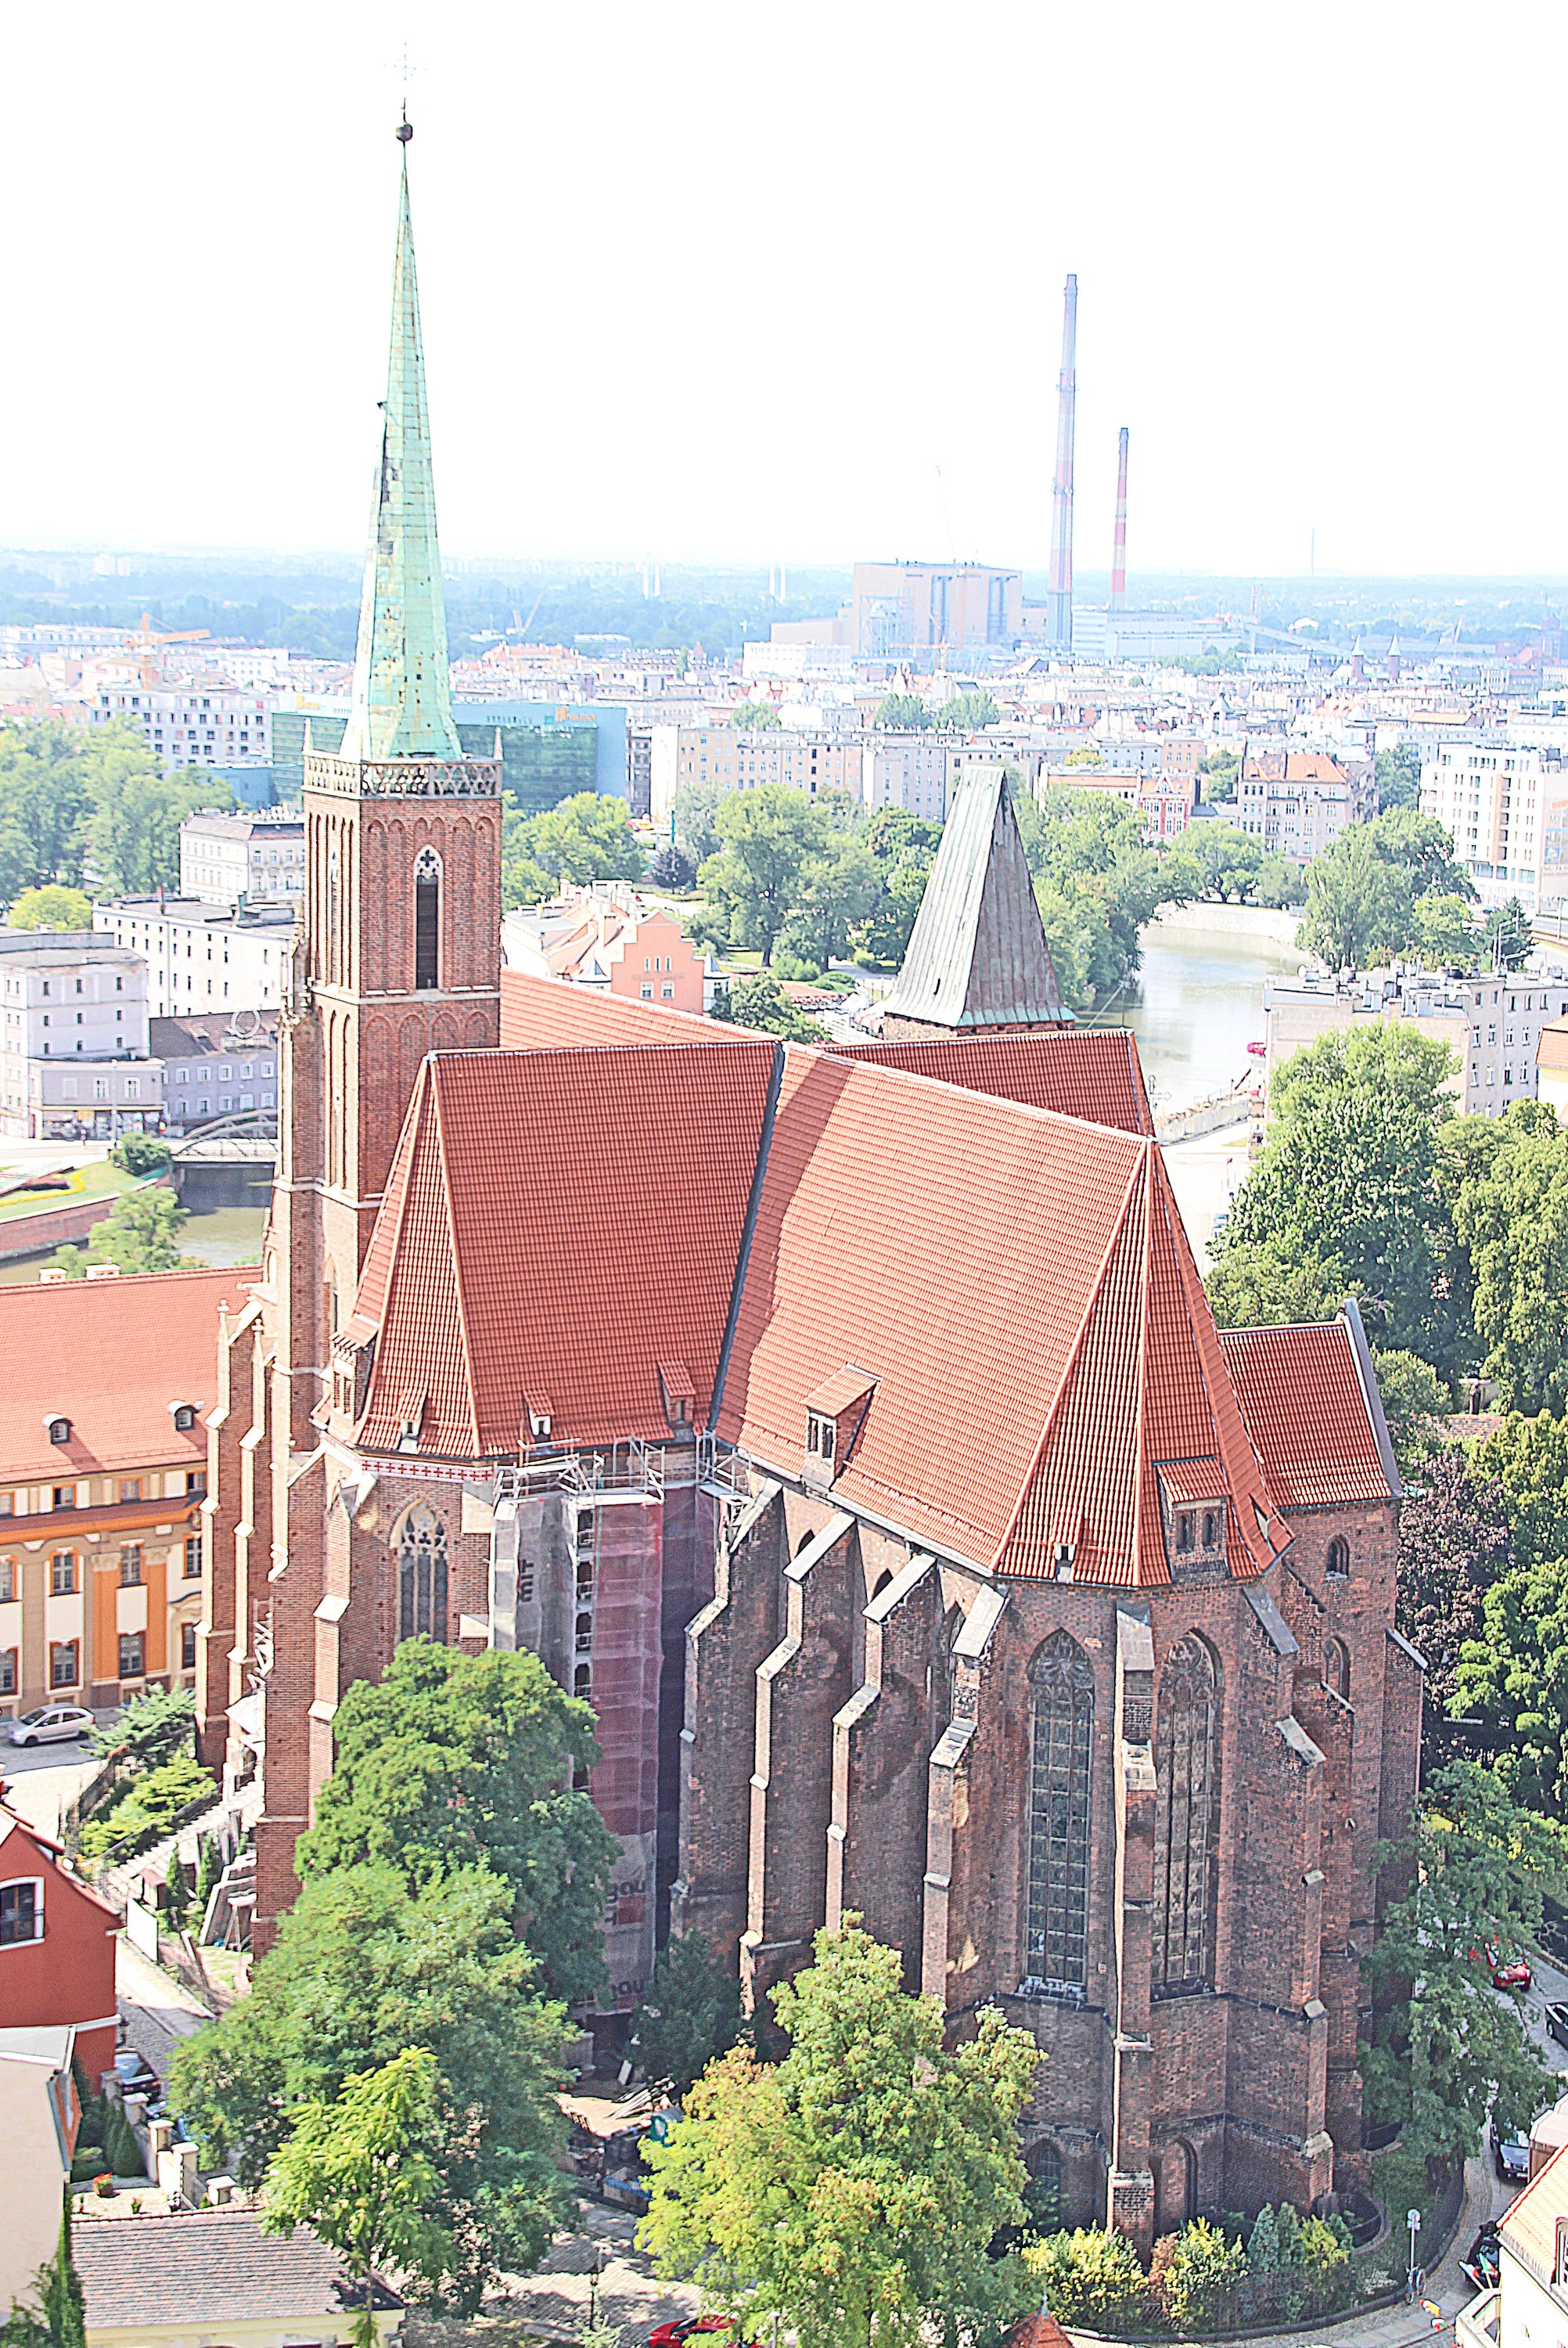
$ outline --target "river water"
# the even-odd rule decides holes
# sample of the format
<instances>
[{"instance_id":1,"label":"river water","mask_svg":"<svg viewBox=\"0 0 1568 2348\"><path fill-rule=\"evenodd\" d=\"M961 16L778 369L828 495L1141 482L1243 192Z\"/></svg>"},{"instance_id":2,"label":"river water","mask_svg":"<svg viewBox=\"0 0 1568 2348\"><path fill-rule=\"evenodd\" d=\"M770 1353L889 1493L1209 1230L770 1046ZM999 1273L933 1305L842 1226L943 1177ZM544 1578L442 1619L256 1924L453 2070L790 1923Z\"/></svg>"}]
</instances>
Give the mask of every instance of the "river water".
<instances>
[{"instance_id":1,"label":"river water","mask_svg":"<svg viewBox=\"0 0 1568 2348\"><path fill-rule=\"evenodd\" d=\"M1258 1069L1246 1045L1264 1037L1262 995L1266 980L1297 971L1302 957L1290 941L1292 920L1241 907L1194 907L1149 925L1143 933L1143 966L1136 984L1106 1008L1099 1024L1128 1025L1136 1035L1145 1079L1157 1115L1213 1097Z\"/></svg>"}]
</instances>

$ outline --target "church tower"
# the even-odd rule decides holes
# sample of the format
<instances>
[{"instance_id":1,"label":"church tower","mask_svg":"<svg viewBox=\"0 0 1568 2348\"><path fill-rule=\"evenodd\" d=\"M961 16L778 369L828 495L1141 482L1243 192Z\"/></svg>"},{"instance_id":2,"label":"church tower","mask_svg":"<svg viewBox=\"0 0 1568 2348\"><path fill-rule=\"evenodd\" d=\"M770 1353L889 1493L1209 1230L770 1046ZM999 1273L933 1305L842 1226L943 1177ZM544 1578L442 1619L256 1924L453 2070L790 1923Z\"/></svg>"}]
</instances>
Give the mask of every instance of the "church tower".
<instances>
[{"instance_id":1,"label":"church tower","mask_svg":"<svg viewBox=\"0 0 1568 2348\"><path fill-rule=\"evenodd\" d=\"M284 1023L280 1159L272 1231L285 1320L294 1447L311 1447L310 1415L323 1397L333 1339L348 1312L402 1121L427 1052L498 1044L501 809L499 760L465 757L452 709L407 170L408 125L405 121L389 366L349 720L335 756L307 748L304 770L307 891Z\"/></svg>"},{"instance_id":2,"label":"church tower","mask_svg":"<svg viewBox=\"0 0 1568 2348\"><path fill-rule=\"evenodd\" d=\"M374 1572L349 1552L346 1471L327 1442L334 1344L346 1324L397 1140L425 1057L435 1051L496 1047L499 1041L500 759L465 757L452 709L407 172L408 124L405 120L388 372L350 715L335 754L307 746L305 760L306 895L291 954L282 1021L279 1159L261 1276L249 1307L222 1331L219 1404L210 1416L204 1605L197 1660L200 1750L209 1765L244 1768L263 1746L265 1805L257 1827L256 1950L263 1951L295 1890L292 1849L332 1761L332 1719L343 1686L382 1666L386 1598Z\"/></svg>"}]
</instances>

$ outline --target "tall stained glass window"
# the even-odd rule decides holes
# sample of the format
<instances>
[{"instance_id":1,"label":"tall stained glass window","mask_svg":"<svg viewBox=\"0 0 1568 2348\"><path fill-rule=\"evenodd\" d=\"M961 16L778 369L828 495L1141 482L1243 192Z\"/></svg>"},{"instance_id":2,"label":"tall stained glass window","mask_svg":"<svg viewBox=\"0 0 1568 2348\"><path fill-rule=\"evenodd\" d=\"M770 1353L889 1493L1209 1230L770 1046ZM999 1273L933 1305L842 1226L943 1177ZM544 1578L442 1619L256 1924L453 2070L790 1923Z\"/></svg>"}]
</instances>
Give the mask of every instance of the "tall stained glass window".
<instances>
[{"instance_id":1,"label":"tall stained glass window","mask_svg":"<svg viewBox=\"0 0 1568 2348\"><path fill-rule=\"evenodd\" d=\"M1067 1632L1059 1631L1045 1641L1031 1666L1031 1759L1026 1974L1054 1990L1081 1991L1087 1984L1088 1885L1094 1696L1093 1671L1085 1653Z\"/></svg>"},{"instance_id":2,"label":"tall stained glass window","mask_svg":"<svg viewBox=\"0 0 1568 2348\"><path fill-rule=\"evenodd\" d=\"M447 1635L447 1541L445 1525L431 1509L416 1505L405 1519L399 1542L399 1637L404 1640L422 1633L444 1644Z\"/></svg>"},{"instance_id":3,"label":"tall stained glass window","mask_svg":"<svg viewBox=\"0 0 1568 2348\"><path fill-rule=\"evenodd\" d=\"M1220 1776L1218 1686L1214 1657L1207 1644L1194 1633L1184 1638L1169 1654L1159 1680L1156 1735L1155 1921L1153 1973L1155 1988L1176 1990L1212 1984L1214 1968Z\"/></svg>"}]
</instances>

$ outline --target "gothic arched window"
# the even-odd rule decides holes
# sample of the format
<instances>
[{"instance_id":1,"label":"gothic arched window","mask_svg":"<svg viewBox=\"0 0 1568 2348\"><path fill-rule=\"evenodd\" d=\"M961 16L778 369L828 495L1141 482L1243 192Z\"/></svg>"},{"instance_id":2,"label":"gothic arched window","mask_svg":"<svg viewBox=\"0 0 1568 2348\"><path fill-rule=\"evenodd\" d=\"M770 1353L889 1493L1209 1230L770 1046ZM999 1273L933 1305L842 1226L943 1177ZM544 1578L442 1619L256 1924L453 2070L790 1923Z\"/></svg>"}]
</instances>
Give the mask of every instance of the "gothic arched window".
<instances>
[{"instance_id":1,"label":"gothic arched window","mask_svg":"<svg viewBox=\"0 0 1568 2348\"><path fill-rule=\"evenodd\" d=\"M1331 1638L1327 1641L1324 1651L1324 1682L1328 1690L1348 1703L1350 1692L1350 1666L1348 1648L1343 1641L1337 1638Z\"/></svg>"},{"instance_id":2,"label":"gothic arched window","mask_svg":"<svg viewBox=\"0 0 1568 2348\"><path fill-rule=\"evenodd\" d=\"M1327 1552L1326 1570L1329 1575L1337 1578L1348 1578L1349 1568L1349 1553L1348 1542L1341 1537L1337 1536L1329 1542Z\"/></svg>"},{"instance_id":3,"label":"gothic arched window","mask_svg":"<svg viewBox=\"0 0 1568 2348\"><path fill-rule=\"evenodd\" d=\"M1088 1657L1070 1635L1059 1630L1045 1640L1031 1665L1031 1754L1026 1974L1056 1989L1082 1989L1087 1984L1087 1922L1094 1681Z\"/></svg>"},{"instance_id":4,"label":"gothic arched window","mask_svg":"<svg viewBox=\"0 0 1568 2348\"><path fill-rule=\"evenodd\" d=\"M436 851L427 847L421 850L415 867L415 986L416 990L435 990L439 984L441 891L441 861Z\"/></svg>"},{"instance_id":5,"label":"gothic arched window","mask_svg":"<svg viewBox=\"0 0 1568 2348\"><path fill-rule=\"evenodd\" d=\"M1157 1721L1153 1983L1167 1990L1211 1984L1214 1956L1220 1775L1218 1686L1214 1655L1203 1639L1191 1632L1169 1654L1158 1684Z\"/></svg>"},{"instance_id":6,"label":"gothic arched window","mask_svg":"<svg viewBox=\"0 0 1568 2348\"><path fill-rule=\"evenodd\" d=\"M422 1634L446 1644L447 1633L447 1539L445 1525L433 1510L423 1505L413 1508L404 1520L398 1542L399 1577L399 1640Z\"/></svg>"}]
</instances>

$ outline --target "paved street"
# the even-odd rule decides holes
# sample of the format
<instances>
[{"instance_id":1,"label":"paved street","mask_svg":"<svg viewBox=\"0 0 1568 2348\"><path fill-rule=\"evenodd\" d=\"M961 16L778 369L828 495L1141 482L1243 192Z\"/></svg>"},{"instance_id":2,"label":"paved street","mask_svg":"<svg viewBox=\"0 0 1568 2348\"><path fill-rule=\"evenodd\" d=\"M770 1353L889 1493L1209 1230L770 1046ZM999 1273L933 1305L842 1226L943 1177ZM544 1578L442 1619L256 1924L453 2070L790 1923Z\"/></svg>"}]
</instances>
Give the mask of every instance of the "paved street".
<instances>
[{"instance_id":1,"label":"paved street","mask_svg":"<svg viewBox=\"0 0 1568 2348\"><path fill-rule=\"evenodd\" d=\"M121 1934L117 1944L117 2001L126 2043L142 2054L164 2080L175 2044L201 2027L210 2016L190 1992L136 1951Z\"/></svg>"},{"instance_id":2,"label":"paved street","mask_svg":"<svg viewBox=\"0 0 1568 2348\"><path fill-rule=\"evenodd\" d=\"M96 1766L85 1743L48 1746L28 1748L15 1746L7 1741L0 1744L0 1776L4 1779L6 1804L28 1823L49 1836L57 1836L62 1811L75 1797Z\"/></svg>"}]
</instances>

